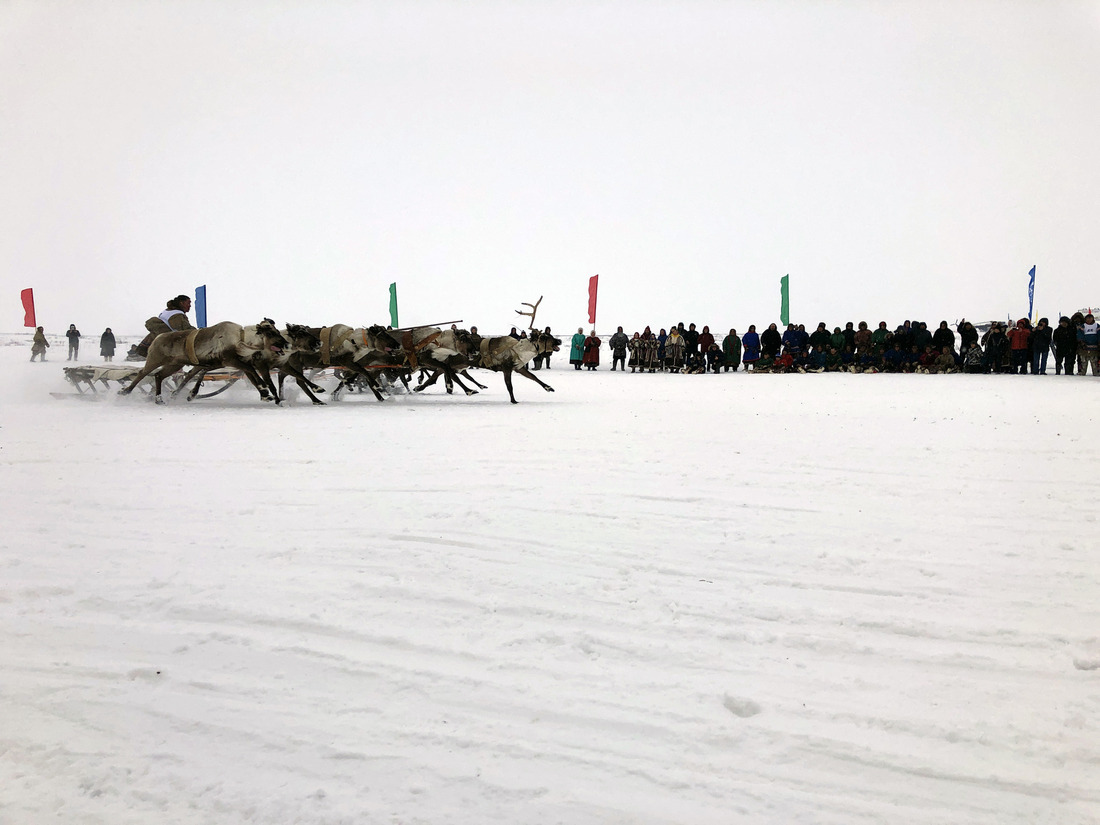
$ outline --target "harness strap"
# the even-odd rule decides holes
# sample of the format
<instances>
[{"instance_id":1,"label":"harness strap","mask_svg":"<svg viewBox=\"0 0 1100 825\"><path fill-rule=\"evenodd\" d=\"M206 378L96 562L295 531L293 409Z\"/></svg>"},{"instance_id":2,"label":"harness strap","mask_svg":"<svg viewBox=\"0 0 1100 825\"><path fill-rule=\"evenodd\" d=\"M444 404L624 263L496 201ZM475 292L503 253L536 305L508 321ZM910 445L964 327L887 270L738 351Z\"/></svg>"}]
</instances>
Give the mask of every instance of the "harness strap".
<instances>
[{"instance_id":1,"label":"harness strap","mask_svg":"<svg viewBox=\"0 0 1100 825\"><path fill-rule=\"evenodd\" d=\"M194 329L189 331L185 339L185 349L186 355L190 363L196 365L200 365L195 350L195 341L198 335L199 329ZM243 338L243 330L242 335Z\"/></svg>"},{"instance_id":2,"label":"harness strap","mask_svg":"<svg viewBox=\"0 0 1100 825\"><path fill-rule=\"evenodd\" d=\"M323 365L330 366L330 358L331 354L330 343L331 327L323 327L319 334L321 345L321 357Z\"/></svg>"}]
</instances>

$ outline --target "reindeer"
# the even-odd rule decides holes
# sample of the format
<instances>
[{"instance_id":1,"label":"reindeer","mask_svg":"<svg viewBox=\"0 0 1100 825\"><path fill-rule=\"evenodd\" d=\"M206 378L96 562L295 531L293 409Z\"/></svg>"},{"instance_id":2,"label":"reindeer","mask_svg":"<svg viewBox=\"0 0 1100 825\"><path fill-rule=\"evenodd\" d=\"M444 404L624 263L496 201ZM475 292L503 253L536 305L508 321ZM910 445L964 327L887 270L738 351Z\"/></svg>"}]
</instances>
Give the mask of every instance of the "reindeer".
<instances>
[{"instance_id":1,"label":"reindeer","mask_svg":"<svg viewBox=\"0 0 1100 825\"><path fill-rule=\"evenodd\" d=\"M501 372L512 403L518 403L515 398L511 378L513 372L525 376L550 392L555 391L531 372L526 365L537 355L547 352L555 352L560 348L561 340L549 334L534 330L528 339L514 339L509 336L486 338L472 336L468 333L456 335L456 341L467 366L476 366ZM439 377L437 372L422 387L430 386Z\"/></svg>"},{"instance_id":2,"label":"reindeer","mask_svg":"<svg viewBox=\"0 0 1100 825\"><path fill-rule=\"evenodd\" d=\"M390 350L396 350L398 345L379 333L384 331L383 327L354 328L340 323L329 327L316 328L289 324L286 331L291 340L301 345L300 349L288 359L286 371L294 378L315 404L324 404L310 390L321 389L304 377L304 370L333 366L346 371L346 376L332 394L335 399L342 388L362 377L378 401L385 401L375 376L377 368L398 367L403 361Z\"/></svg>"},{"instance_id":3,"label":"reindeer","mask_svg":"<svg viewBox=\"0 0 1100 825\"><path fill-rule=\"evenodd\" d=\"M288 343L270 319L265 319L255 326L246 327L230 322L222 322L206 328L162 333L153 340L144 366L127 387L121 389L119 395L129 395L140 382L151 375L155 378L155 402L163 405L162 386L164 380L186 366L193 365L200 368L189 373L188 380L197 375L199 380L209 369L230 368L240 370L256 388L262 400L280 402L281 400L268 372L266 380L261 377L257 367L267 370L270 359L282 353ZM189 398L193 398L198 388L197 383Z\"/></svg>"},{"instance_id":4,"label":"reindeer","mask_svg":"<svg viewBox=\"0 0 1100 825\"><path fill-rule=\"evenodd\" d=\"M476 394L476 390L468 388L458 376L462 375L482 390L486 388L468 374L469 361L460 349L455 331L426 326L391 330L379 330L379 334L398 347L397 353L404 356L404 364L410 372L421 369L421 380L413 392L419 392L435 383L439 376L444 374L448 393L452 392L452 384L456 383L468 395ZM425 382L423 376L426 371L431 377Z\"/></svg>"}]
</instances>

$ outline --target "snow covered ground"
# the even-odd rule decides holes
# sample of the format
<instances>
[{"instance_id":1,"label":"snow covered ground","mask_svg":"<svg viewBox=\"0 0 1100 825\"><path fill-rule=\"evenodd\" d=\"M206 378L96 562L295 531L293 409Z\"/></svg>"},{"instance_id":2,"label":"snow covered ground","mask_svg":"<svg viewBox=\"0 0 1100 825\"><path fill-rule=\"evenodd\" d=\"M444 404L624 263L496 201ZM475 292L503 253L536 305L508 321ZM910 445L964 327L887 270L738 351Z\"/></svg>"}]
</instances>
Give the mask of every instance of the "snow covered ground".
<instances>
[{"instance_id":1,"label":"snow covered ground","mask_svg":"<svg viewBox=\"0 0 1100 825\"><path fill-rule=\"evenodd\" d=\"M0 823L140 823L1083 823L1100 821L1100 570L1096 532L1099 380L1048 376L674 376L573 372L559 355L548 374L554 395L519 377L513 407L497 374L481 377L490 389L473 398L431 392L380 403L358 398L316 409L301 399L277 409L239 387L215 398L157 408L142 399L60 400L63 348L45 364L28 364L29 347L0 346Z\"/></svg>"}]
</instances>

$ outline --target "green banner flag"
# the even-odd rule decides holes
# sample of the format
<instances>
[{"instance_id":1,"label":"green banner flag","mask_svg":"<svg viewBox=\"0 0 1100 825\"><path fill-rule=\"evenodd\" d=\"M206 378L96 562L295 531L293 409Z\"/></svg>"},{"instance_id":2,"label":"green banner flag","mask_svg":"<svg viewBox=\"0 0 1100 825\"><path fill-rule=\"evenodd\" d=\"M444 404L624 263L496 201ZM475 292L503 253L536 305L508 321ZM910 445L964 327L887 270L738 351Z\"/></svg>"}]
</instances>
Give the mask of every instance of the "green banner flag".
<instances>
[{"instance_id":1,"label":"green banner flag","mask_svg":"<svg viewBox=\"0 0 1100 825\"><path fill-rule=\"evenodd\" d=\"M789 324L789 275L786 275L781 278L781 300L780 321L785 326Z\"/></svg>"},{"instance_id":2,"label":"green banner flag","mask_svg":"<svg viewBox=\"0 0 1100 825\"><path fill-rule=\"evenodd\" d=\"M389 308L391 325L394 329L399 327L398 314L397 291L396 282L390 284L389 291L390 299Z\"/></svg>"}]
</instances>

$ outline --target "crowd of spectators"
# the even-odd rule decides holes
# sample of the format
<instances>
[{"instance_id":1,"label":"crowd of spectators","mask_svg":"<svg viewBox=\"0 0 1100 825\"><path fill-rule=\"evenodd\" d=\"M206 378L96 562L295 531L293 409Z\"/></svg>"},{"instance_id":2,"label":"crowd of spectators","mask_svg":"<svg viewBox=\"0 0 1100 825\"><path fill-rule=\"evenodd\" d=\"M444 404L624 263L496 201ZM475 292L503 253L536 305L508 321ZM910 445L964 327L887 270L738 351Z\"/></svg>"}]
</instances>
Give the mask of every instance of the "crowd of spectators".
<instances>
[{"instance_id":1,"label":"crowd of spectators","mask_svg":"<svg viewBox=\"0 0 1100 825\"><path fill-rule=\"evenodd\" d=\"M606 343L612 354L612 369L634 372L713 373L743 370L755 372L986 373L1047 374L1049 356L1053 354L1054 374L1085 374L1091 365L1092 374L1097 376L1100 329L1092 314L1079 313L1060 318L1055 328L1043 317L1033 326L1026 317L1013 324L994 322L979 328L964 318L953 331L945 320L931 331L925 322L907 321L891 331L884 320L872 331L864 321L830 329L822 321L812 333L800 324L790 324L781 332L774 323L758 334L754 324L741 336L734 328L719 339L705 326L679 324L655 333L648 327L630 336L620 326ZM603 339L580 328L571 340L570 362L577 369L598 369Z\"/></svg>"}]
</instances>

